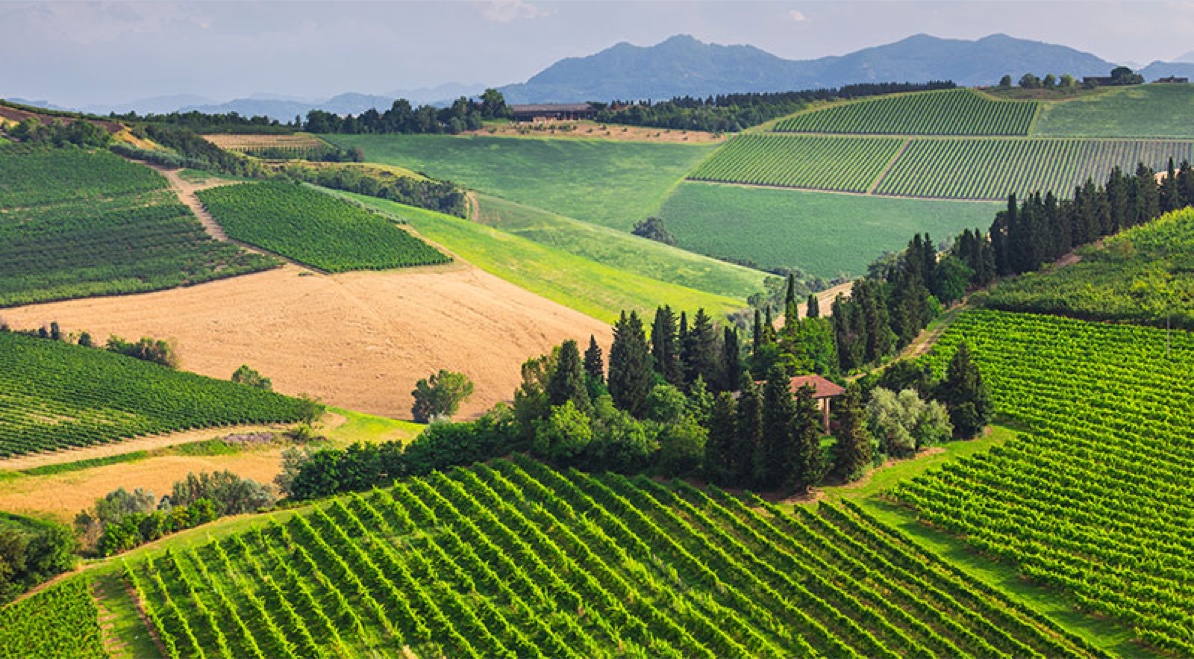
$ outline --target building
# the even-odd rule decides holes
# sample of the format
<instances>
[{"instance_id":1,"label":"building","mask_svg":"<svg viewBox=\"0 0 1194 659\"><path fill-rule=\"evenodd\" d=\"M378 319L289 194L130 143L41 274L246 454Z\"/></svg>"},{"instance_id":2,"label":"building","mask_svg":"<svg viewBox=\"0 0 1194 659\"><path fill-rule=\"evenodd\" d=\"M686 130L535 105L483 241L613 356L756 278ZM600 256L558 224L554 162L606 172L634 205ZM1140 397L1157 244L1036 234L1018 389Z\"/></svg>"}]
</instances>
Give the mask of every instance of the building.
<instances>
[{"instance_id":1,"label":"building","mask_svg":"<svg viewBox=\"0 0 1194 659\"><path fill-rule=\"evenodd\" d=\"M579 104L544 104L522 105L511 105L510 109L514 120L520 122L537 122L557 120L593 120L596 116L596 110L589 102Z\"/></svg>"},{"instance_id":2,"label":"building","mask_svg":"<svg viewBox=\"0 0 1194 659\"><path fill-rule=\"evenodd\" d=\"M1166 77L1160 78L1155 81L1157 83L1180 84L1185 84L1189 83L1189 77L1168 76L1170 77Z\"/></svg>"},{"instance_id":3,"label":"building","mask_svg":"<svg viewBox=\"0 0 1194 659\"><path fill-rule=\"evenodd\" d=\"M818 375L804 375L791 378L791 388L794 393L804 386L811 386L814 392L813 397L818 404L823 414L825 432L829 433L830 425L830 407L831 399L842 395L846 392L844 388Z\"/></svg>"}]
</instances>

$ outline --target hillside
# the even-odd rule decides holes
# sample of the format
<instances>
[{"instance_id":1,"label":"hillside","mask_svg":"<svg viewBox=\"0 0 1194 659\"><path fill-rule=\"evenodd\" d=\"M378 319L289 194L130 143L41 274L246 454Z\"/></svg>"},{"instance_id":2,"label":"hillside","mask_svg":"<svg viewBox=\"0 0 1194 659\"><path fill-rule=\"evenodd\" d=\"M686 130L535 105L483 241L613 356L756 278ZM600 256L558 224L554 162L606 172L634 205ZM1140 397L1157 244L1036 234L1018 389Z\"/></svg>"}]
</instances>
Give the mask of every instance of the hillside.
<instances>
[{"instance_id":1,"label":"hillside","mask_svg":"<svg viewBox=\"0 0 1194 659\"><path fill-rule=\"evenodd\" d=\"M1110 88L1097 95L1076 99L1071 101L1045 104L1035 127L1035 134L1057 136L1105 137L1164 137L1194 139L1194 128L1189 120L1194 108L1194 84L1151 84L1121 88Z\"/></svg>"}]
</instances>

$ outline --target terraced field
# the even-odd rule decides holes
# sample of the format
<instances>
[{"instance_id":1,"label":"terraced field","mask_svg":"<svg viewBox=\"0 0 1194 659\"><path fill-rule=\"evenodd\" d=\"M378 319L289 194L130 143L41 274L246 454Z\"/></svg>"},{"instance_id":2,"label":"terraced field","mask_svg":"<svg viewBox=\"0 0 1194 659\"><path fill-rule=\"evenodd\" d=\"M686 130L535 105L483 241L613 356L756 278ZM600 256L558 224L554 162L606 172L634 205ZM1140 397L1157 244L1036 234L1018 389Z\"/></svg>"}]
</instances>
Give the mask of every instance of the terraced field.
<instances>
[{"instance_id":1,"label":"terraced field","mask_svg":"<svg viewBox=\"0 0 1194 659\"><path fill-rule=\"evenodd\" d=\"M689 175L690 179L697 180L851 192L866 192L897 154L906 140L897 138L842 137L747 134L733 139L712 158L703 163Z\"/></svg>"},{"instance_id":2,"label":"terraced field","mask_svg":"<svg viewBox=\"0 0 1194 659\"><path fill-rule=\"evenodd\" d=\"M724 492L622 477L559 473L527 459L397 482L392 489L340 498L285 522L130 564L126 573L167 648L182 656L319 657L403 652L418 657L576 657L615 654L688 657L828 655L837 656L1093 656L1098 652L913 546L853 507L822 506L820 512L785 512L755 500L752 507Z\"/></svg>"},{"instance_id":3,"label":"terraced field","mask_svg":"<svg viewBox=\"0 0 1194 659\"><path fill-rule=\"evenodd\" d=\"M281 261L210 239L192 213L167 190L167 181L150 169L127 162L110 153L68 149L34 149L17 146L0 151L0 307L70 298L151 291L198 283L276 267Z\"/></svg>"},{"instance_id":4,"label":"terraced field","mask_svg":"<svg viewBox=\"0 0 1194 659\"><path fill-rule=\"evenodd\" d=\"M234 424L297 421L302 415L301 401L255 388L199 376L93 348L87 348L0 331L0 457L108 443L140 435Z\"/></svg>"},{"instance_id":5,"label":"terraced field","mask_svg":"<svg viewBox=\"0 0 1194 659\"><path fill-rule=\"evenodd\" d=\"M998 412L1029 428L1025 434L988 453L959 461L898 486L892 495L916 509L919 518L963 536L976 549L1016 565L1027 577L1069 593L1089 612L1116 620L1136 630L1139 640L1181 656L1194 656L1194 460L1194 385L1194 338L1182 331L1172 335L1173 355L1167 359L1165 330L993 311L973 311L961 315L942 337L928 359L940 372L958 343L966 340L989 385Z\"/></svg>"},{"instance_id":6,"label":"terraced field","mask_svg":"<svg viewBox=\"0 0 1194 659\"><path fill-rule=\"evenodd\" d=\"M796 132L877 135L937 135L1016 136L1028 135L1039 106L1037 102L998 100L971 89L954 89L870 98L806 111L780 121L775 127L776 132Z\"/></svg>"}]
</instances>

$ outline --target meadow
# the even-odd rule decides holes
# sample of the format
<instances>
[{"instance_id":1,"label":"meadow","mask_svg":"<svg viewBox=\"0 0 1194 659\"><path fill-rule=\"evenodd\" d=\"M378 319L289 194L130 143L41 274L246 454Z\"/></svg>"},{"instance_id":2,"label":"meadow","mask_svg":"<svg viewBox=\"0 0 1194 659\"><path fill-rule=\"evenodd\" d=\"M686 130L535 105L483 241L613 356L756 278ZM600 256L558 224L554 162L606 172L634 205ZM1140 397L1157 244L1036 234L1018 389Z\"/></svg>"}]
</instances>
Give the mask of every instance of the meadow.
<instances>
[{"instance_id":1,"label":"meadow","mask_svg":"<svg viewBox=\"0 0 1194 659\"><path fill-rule=\"evenodd\" d=\"M298 421L305 414L302 401L255 388L175 370L103 350L0 331L0 437L0 457L102 444L142 435L236 424Z\"/></svg>"},{"instance_id":2,"label":"meadow","mask_svg":"<svg viewBox=\"0 0 1194 659\"><path fill-rule=\"evenodd\" d=\"M713 256L752 260L761 267L796 266L811 274L830 279L841 274L861 275L873 260L888 250L903 249L914 232L927 232L937 240L954 236L966 228L987 228L1001 206L994 203L885 198L794 190L752 188L708 183L686 182L668 199L660 213L682 248Z\"/></svg>"},{"instance_id":3,"label":"meadow","mask_svg":"<svg viewBox=\"0 0 1194 659\"><path fill-rule=\"evenodd\" d=\"M169 192L164 178L144 166L129 163L112 154L72 149L32 149L16 147L0 152L0 307L54 300L103 295L135 293L189 285L275 267L280 261L210 239L192 213Z\"/></svg>"},{"instance_id":4,"label":"meadow","mask_svg":"<svg viewBox=\"0 0 1194 659\"><path fill-rule=\"evenodd\" d=\"M614 322L622 310L652 311L662 303L681 309L704 308L716 318L745 306L744 301L653 279L603 264L512 234L466 220L383 200L353 195L354 199L407 221L419 234L479 268L542 297L606 322Z\"/></svg>"},{"instance_id":5,"label":"meadow","mask_svg":"<svg viewBox=\"0 0 1194 659\"><path fill-rule=\"evenodd\" d=\"M264 657L353 656L402 650L417 656L602 656L610 653L678 657L831 655L835 656L1096 655L1090 647L928 556L855 508L824 505L818 513L752 507L731 494L677 483L667 487L649 479L555 471L531 460L521 458L395 482L393 488L341 497L289 518L193 547L129 562L126 574L168 650L182 656L217 654Z\"/></svg>"},{"instance_id":6,"label":"meadow","mask_svg":"<svg viewBox=\"0 0 1194 659\"><path fill-rule=\"evenodd\" d=\"M1172 335L1173 355L1167 358L1165 330L1125 325L1109 325L1064 318L989 311L964 312L944 334L927 360L940 373L958 343L967 342L991 390L997 412L1025 428L1024 434L989 452L956 462L897 486L891 496L913 507L920 519L963 536L978 551L1011 563L1031 580L1058 588L1076 599L1082 610L1116 620L1134 629L1139 640L1181 656L1194 654L1194 566L1191 451L1194 432L1188 411L1193 408L1194 341L1185 331Z\"/></svg>"},{"instance_id":7,"label":"meadow","mask_svg":"<svg viewBox=\"0 0 1194 659\"><path fill-rule=\"evenodd\" d=\"M779 132L800 132L875 135L944 135L1001 136L1028 135L1038 108L1037 102L998 100L971 89L954 89L885 96L835 104L802 112L777 122L773 130Z\"/></svg>"},{"instance_id":8,"label":"meadow","mask_svg":"<svg viewBox=\"0 0 1194 659\"><path fill-rule=\"evenodd\" d=\"M1063 102L1045 104L1035 127L1034 134L1044 136L1170 138L1194 139L1194 124L1189 120L1194 111L1194 84L1151 84L1101 90L1099 94Z\"/></svg>"},{"instance_id":9,"label":"meadow","mask_svg":"<svg viewBox=\"0 0 1194 659\"><path fill-rule=\"evenodd\" d=\"M199 198L231 237L328 272L342 272L352 270L376 270L446 263L451 259L410 233L396 227L390 219L309 187L283 182L269 182L215 187L198 192Z\"/></svg>"},{"instance_id":10,"label":"meadow","mask_svg":"<svg viewBox=\"0 0 1194 659\"><path fill-rule=\"evenodd\" d=\"M343 148L363 147L368 161L400 166L509 200L555 212L568 217L626 231L655 211L673 186L715 149L717 145L698 145L591 140L409 135L328 135L323 138Z\"/></svg>"}]
</instances>

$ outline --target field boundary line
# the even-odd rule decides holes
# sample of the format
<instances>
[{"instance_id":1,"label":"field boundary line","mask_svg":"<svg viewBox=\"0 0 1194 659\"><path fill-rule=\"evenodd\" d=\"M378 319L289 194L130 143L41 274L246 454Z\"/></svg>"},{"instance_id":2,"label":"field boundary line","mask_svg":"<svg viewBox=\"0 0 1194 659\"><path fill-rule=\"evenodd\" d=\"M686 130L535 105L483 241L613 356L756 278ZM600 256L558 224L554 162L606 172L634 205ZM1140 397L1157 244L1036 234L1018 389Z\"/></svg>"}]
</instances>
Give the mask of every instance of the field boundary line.
<instances>
[{"instance_id":1,"label":"field boundary line","mask_svg":"<svg viewBox=\"0 0 1194 659\"><path fill-rule=\"evenodd\" d=\"M891 159L863 194L867 196L872 196L875 191L905 152L914 139L913 137L907 137L903 143Z\"/></svg>"}]
</instances>

